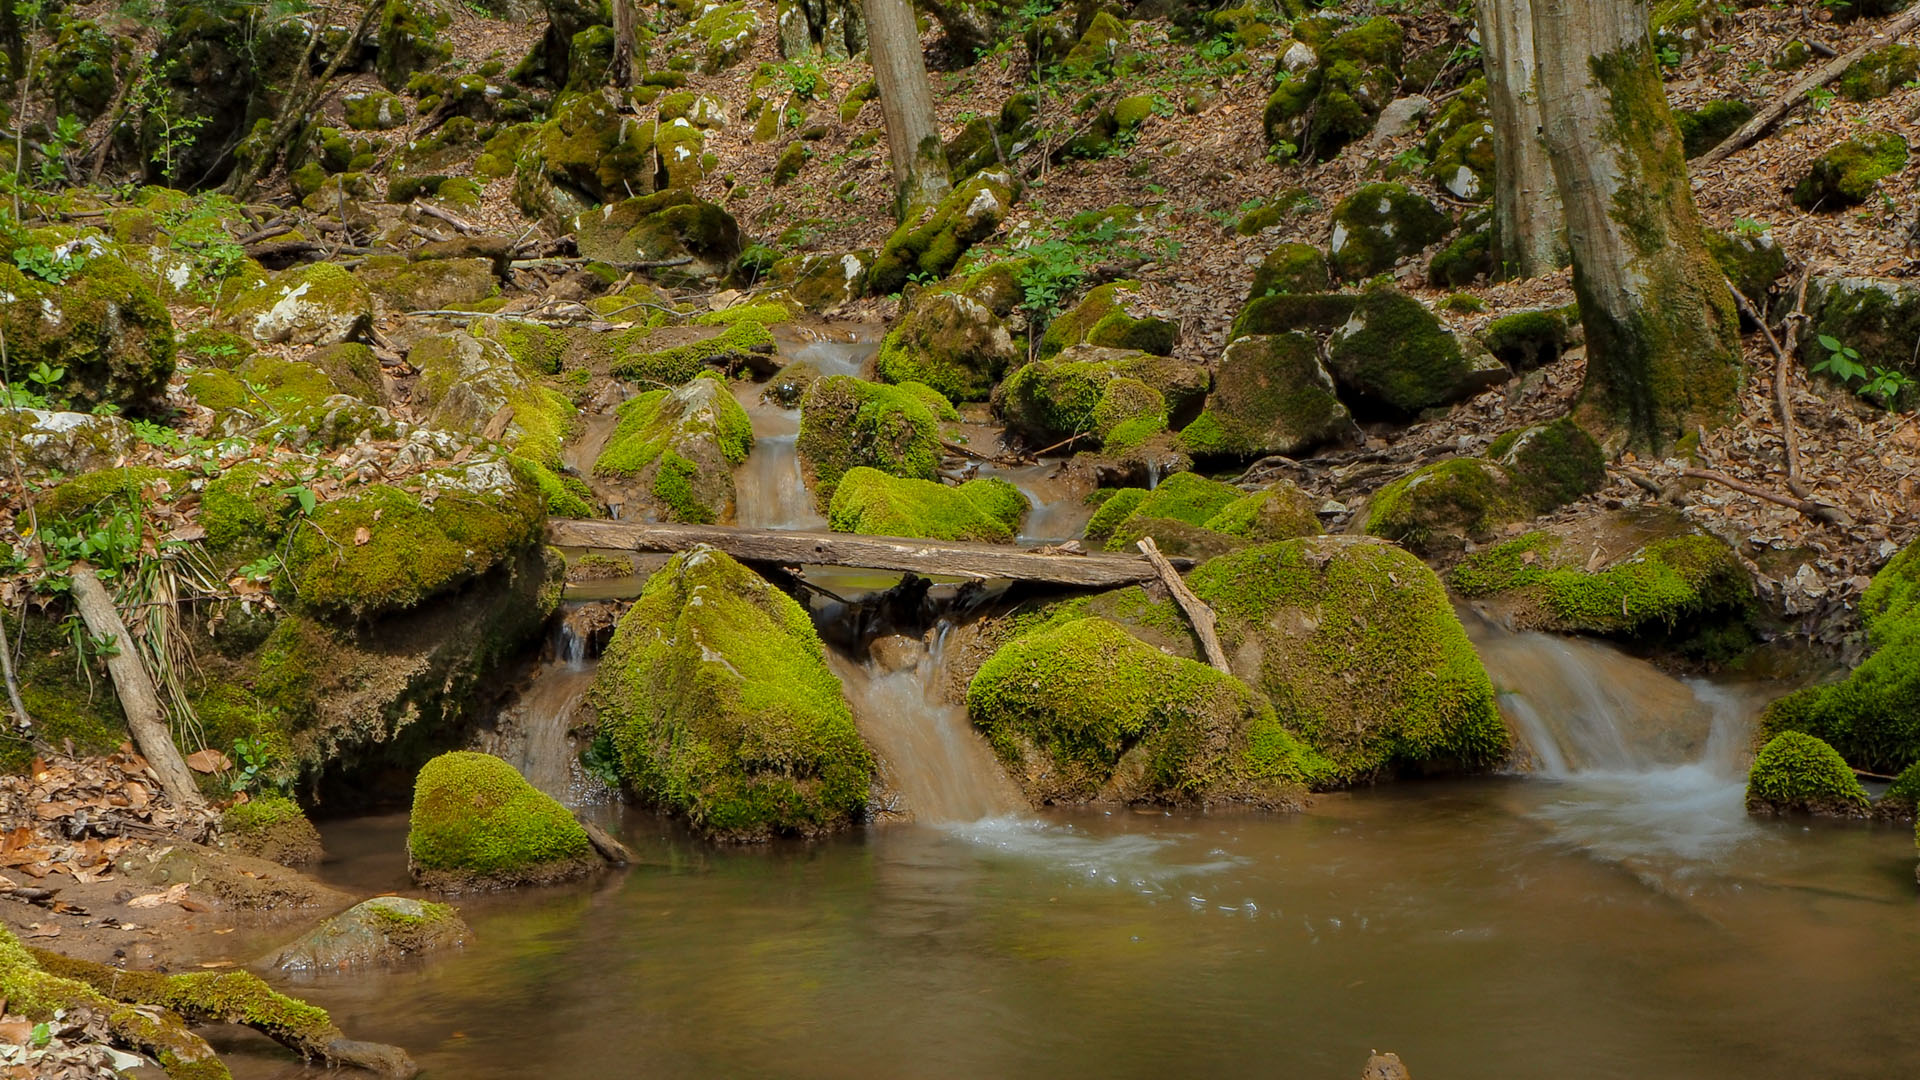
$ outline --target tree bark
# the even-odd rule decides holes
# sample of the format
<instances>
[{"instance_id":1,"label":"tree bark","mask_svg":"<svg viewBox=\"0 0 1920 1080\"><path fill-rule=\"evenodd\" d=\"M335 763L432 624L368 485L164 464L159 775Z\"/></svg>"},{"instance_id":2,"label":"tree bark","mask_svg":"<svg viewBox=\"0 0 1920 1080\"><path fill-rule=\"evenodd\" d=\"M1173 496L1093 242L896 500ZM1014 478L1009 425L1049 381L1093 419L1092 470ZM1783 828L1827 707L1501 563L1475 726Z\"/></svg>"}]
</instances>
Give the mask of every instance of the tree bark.
<instances>
[{"instance_id":1,"label":"tree bark","mask_svg":"<svg viewBox=\"0 0 1920 1080\"><path fill-rule=\"evenodd\" d=\"M1680 139L1674 127L1648 34L1648 11L1644 0L1533 0L1534 54L1544 59L1537 75L1545 134L1567 221L1577 298L1588 345L1588 369L1578 410L1590 425L1610 433L1609 447L1662 454L1696 426L1721 424L1733 413L1741 371L1737 314L1725 282L1705 249L1701 220L1692 198Z\"/></svg>"},{"instance_id":2,"label":"tree bark","mask_svg":"<svg viewBox=\"0 0 1920 1080\"><path fill-rule=\"evenodd\" d=\"M112 600L90 566L77 562L72 569L72 594L87 629L94 637L111 639L117 645L115 654L107 658L107 666L135 743L174 802L181 807L197 808L205 805L192 774L177 750L153 683Z\"/></svg>"},{"instance_id":3,"label":"tree bark","mask_svg":"<svg viewBox=\"0 0 1920 1080\"><path fill-rule=\"evenodd\" d=\"M1195 595L1160 551L1154 538L1149 536L1138 540L1137 546L1153 565L1164 585L1188 618L1201 642L1204 655L1210 666L1223 673L1232 674L1229 662L1216 631L1217 617L1213 610Z\"/></svg>"},{"instance_id":4,"label":"tree bark","mask_svg":"<svg viewBox=\"0 0 1920 1080\"><path fill-rule=\"evenodd\" d=\"M1478 0L1488 106L1495 144L1495 188L1493 196L1493 253L1498 277L1529 278L1551 273L1567 264L1562 205L1545 142L1536 78L1537 68L1532 21L1532 0Z\"/></svg>"},{"instance_id":5,"label":"tree bark","mask_svg":"<svg viewBox=\"0 0 1920 1080\"><path fill-rule=\"evenodd\" d=\"M920 207L935 204L951 190L951 180L934 115L930 85L913 12L905 0L864 0L871 60L883 112L896 191L895 216L903 221Z\"/></svg>"},{"instance_id":6,"label":"tree bark","mask_svg":"<svg viewBox=\"0 0 1920 1080\"><path fill-rule=\"evenodd\" d=\"M616 87L628 87L638 84L642 77L637 34L639 21L636 0L610 0L614 42L614 50L608 73L609 84Z\"/></svg>"}]
</instances>

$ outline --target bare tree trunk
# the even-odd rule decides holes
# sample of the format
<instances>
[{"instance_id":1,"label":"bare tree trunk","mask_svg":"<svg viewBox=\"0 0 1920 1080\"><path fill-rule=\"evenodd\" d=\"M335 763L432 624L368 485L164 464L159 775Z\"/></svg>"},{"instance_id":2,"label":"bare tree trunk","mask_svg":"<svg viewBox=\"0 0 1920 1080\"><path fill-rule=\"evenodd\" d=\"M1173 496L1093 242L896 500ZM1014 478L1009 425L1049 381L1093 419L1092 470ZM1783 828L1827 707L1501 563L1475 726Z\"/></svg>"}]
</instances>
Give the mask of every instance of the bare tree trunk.
<instances>
[{"instance_id":1,"label":"bare tree trunk","mask_svg":"<svg viewBox=\"0 0 1920 1080\"><path fill-rule=\"evenodd\" d=\"M1479 0L1478 8L1489 109L1496 149L1493 206L1493 254L1498 277L1529 278L1554 272L1568 262L1561 203L1545 141L1538 93L1531 0Z\"/></svg>"},{"instance_id":2,"label":"bare tree trunk","mask_svg":"<svg viewBox=\"0 0 1920 1080\"><path fill-rule=\"evenodd\" d=\"M609 84L616 87L626 87L638 84L642 77L637 35L638 23L637 0L610 0L613 27L614 49L608 73Z\"/></svg>"},{"instance_id":3,"label":"bare tree trunk","mask_svg":"<svg viewBox=\"0 0 1920 1080\"><path fill-rule=\"evenodd\" d=\"M1567 221L1576 290L1590 357L1579 409L1592 426L1624 436L1609 439L1609 446L1662 453L1696 426L1722 424L1733 410L1741 374L1737 316L1731 295L1704 246L1701 220L1692 199L1680 139L1674 127L1648 34L1648 12L1645 0L1533 0L1534 49L1543 62L1537 76L1545 133Z\"/></svg>"},{"instance_id":4,"label":"bare tree trunk","mask_svg":"<svg viewBox=\"0 0 1920 1080\"><path fill-rule=\"evenodd\" d=\"M864 0L872 65L883 110L896 189L896 216L904 220L917 207L936 203L952 189L944 151L934 116L930 85L913 12L905 0Z\"/></svg>"},{"instance_id":5,"label":"bare tree trunk","mask_svg":"<svg viewBox=\"0 0 1920 1080\"><path fill-rule=\"evenodd\" d=\"M107 591L89 566L77 562L72 569L72 594L87 629L95 637L113 640L117 651L107 659L108 668L135 743L176 805L198 808L205 805L192 774L176 748L153 682L141 661L134 642Z\"/></svg>"},{"instance_id":6,"label":"bare tree trunk","mask_svg":"<svg viewBox=\"0 0 1920 1080\"><path fill-rule=\"evenodd\" d=\"M308 77L311 56L321 39L335 9L329 8L326 16L316 21L297 71L295 89L288 96L266 137L256 149L254 157L241 165L229 179L226 192L239 201L245 202L254 186L270 171L279 157L281 147L299 126L308 121L315 106L348 57L353 53L382 7L381 0L367 0L359 22L319 77L315 80Z\"/></svg>"}]
</instances>

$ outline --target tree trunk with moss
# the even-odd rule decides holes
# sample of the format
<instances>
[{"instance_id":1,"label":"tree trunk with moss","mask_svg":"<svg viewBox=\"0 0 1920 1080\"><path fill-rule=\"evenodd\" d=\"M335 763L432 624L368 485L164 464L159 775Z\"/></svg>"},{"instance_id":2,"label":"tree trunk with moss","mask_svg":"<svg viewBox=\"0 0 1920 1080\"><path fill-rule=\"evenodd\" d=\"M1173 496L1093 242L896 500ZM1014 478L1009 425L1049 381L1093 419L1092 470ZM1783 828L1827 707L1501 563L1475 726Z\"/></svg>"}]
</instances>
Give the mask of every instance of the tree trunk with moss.
<instances>
[{"instance_id":1,"label":"tree trunk with moss","mask_svg":"<svg viewBox=\"0 0 1920 1080\"><path fill-rule=\"evenodd\" d=\"M1588 348L1588 369L1579 410L1593 427L1618 433L1609 446L1662 453L1697 426L1721 424L1733 413L1741 372L1737 317L1731 294L1705 248L1701 220L1691 195L1680 138L1673 123L1648 33L1648 9L1643 0L1532 0L1532 20L1540 103L1547 143L1567 222L1576 291Z\"/></svg>"},{"instance_id":2,"label":"tree trunk with moss","mask_svg":"<svg viewBox=\"0 0 1920 1080\"><path fill-rule=\"evenodd\" d=\"M608 80L614 87L628 87L637 84L642 76L638 35L639 20L636 0L611 0L611 15L613 26L613 53L608 72Z\"/></svg>"},{"instance_id":3,"label":"tree trunk with moss","mask_svg":"<svg viewBox=\"0 0 1920 1080\"><path fill-rule=\"evenodd\" d=\"M1492 234L1494 263L1500 277L1529 278L1555 272L1567 263L1563 215L1557 186L1542 130L1542 117L1536 83L1537 70L1531 0L1479 0L1478 11L1487 88L1486 93L1496 152Z\"/></svg>"},{"instance_id":4,"label":"tree trunk with moss","mask_svg":"<svg viewBox=\"0 0 1920 1080\"><path fill-rule=\"evenodd\" d=\"M904 220L919 207L936 205L951 189L951 179L934 115L930 85L913 12L905 0L864 0L872 67L883 110L896 193L896 216Z\"/></svg>"}]
</instances>

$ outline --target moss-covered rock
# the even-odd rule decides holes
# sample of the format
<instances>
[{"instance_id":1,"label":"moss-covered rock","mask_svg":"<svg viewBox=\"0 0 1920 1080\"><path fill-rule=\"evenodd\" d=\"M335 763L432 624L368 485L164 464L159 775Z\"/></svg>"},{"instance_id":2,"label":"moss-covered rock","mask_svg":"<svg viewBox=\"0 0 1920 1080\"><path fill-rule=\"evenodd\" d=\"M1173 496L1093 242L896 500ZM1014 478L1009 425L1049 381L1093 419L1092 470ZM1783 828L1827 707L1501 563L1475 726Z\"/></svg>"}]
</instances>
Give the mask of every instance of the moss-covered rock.
<instances>
[{"instance_id":1,"label":"moss-covered rock","mask_svg":"<svg viewBox=\"0 0 1920 1080\"><path fill-rule=\"evenodd\" d=\"M1012 175L1006 171L984 170L956 188L935 207L902 224L887 238L868 273L869 288L878 295L896 292L915 275L936 278L946 277L969 248L994 232L1011 209L1014 197Z\"/></svg>"},{"instance_id":2,"label":"moss-covered rock","mask_svg":"<svg viewBox=\"0 0 1920 1080\"><path fill-rule=\"evenodd\" d=\"M1095 432L1103 399L1119 379L1140 383L1161 392L1170 418L1190 417L1202 399L1209 381L1205 369L1190 362L1143 352L1077 344L1048 359L1035 361L1013 371L994 392L993 407L1012 432L1039 446L1050 445L1075 434ZM1121 387L1116 393L1132 395L1129 387Z\"/></svg>"},{"instance_id":3,"label":"moss-covered rock","mask_svg":"<svg viewBox=\"0 0 1920 1080\"><path fill-rule=\"evenodd\" d=\"M1002 373L1020 357L1012 337L1002 320L985 305L960 292L941 291L922 294L884 338L874 369L881 379L892 383L919 382L932 387L954 402L986 400Z\"/></svg>"},{"instance_id":4,"label":"moss-covered rock","mask_svg":"<svg viewBox=\"0 0 1920 1080\"><path fill-rule=\"evenodd\" d=\"M1043 802L1111 801L1170 803L1243 802L1272 807L1298 807L1307 786L1323 780L1331 767L1278 724L1271 705L1241 682L1192 660L1168 656L1103 618L1084 618L1037 630L1006 643L973 675L967 697L969 713L1032 799Z\"/></svg>"},{"instance_id":5,"label":"moss-covered rock","mask_svg":"<svg viewBox=\"0 0 1920 1080\"><path fill-rule=\"evenodd\" d=\"M560 464L560 449L575 422L576 409L563 394L532 381L499 342L458 331L424 337L408 353L409 361L421 372L412 389L414 410L434 427L477 435L489 432L503 416L506 425L494 436L518 454L551 467Z\"/></svg>"},{"instance_id":6,"label":"moss-covered rock","mask_svg":"<svg viewBox=\"0 0 1920 1080\"><path fill-rule=\"evenodd\" d=\"M1600 445L1570 417L1508 433L1491 445L1489 455L1508 470L1515 494L1537 513L1545 513L1598 490L1606 483L1606 461Z\"/></svg>"},{"instance_id":7,"label":"moss-covered rock","mask_svg":"<svg viewBox=\"0 0 1920 1080\"><path fill-rule=\"evenodd\" d=\"M1257 542L1266 542L1318 535L1322 532L1311 497L1290 481L1279 480L1258 491L1242 495L1224 506L1204 523L1205 528L1221 534Z\"/></svg>"},{"instance_id":8,"label":"moss-covered rock","mask_svg":"<svg viewBox=\"0 0 1920 1080\"><path fill-rule=\"evenodd\" d=\"M1338 399L1332 377L1321 363L1318 344L1309 336L1296 332L1279 335L1244 336L1235 340L1224 351L1215 370L1212 389L1203 412L1179 434L1181 447L1196 458L1223 457L1253 458L1273 454L1295 455L1317 446L1346 439L1355 429L1347 409Z\"/></svg>"},{"instance_id":9,"label":"moss-covered rock","mask_svg":"<svg viewBox=\"0 0 1920 1080\"><path fill-rule=\"evenodd\" d=\"M664 191L621 201L577 216L571 223L582 255L618 265L640 262L665 262L685 258L691 262L668 268L662 280L713 280L727 275L740 254L742 242L737 222L722 208L677 187Z\"/></svg>"},{"instance_id":10,"label":"moss-covered rock","mask_svg":"<svg viewBox=\"0 0 1920 1080\"><path fill-rule=\"evenodd\" d=\"M400 484L373 484L320 504L286 545L284 583L287 600L303 610L334 616L363 618L406 610L503 565L538 543L545 520L545 501L531 477L505 462L477 457L463 464L429 471Z\"/></svg>"},{"instance_id":11,"label":"moss-covered rock","mask_svg":"<svg viewBox=\"0 0 1920 1080\"><path fill-rule=\"evenodd\" d=\"M808 487L822 511L832 505L835 489L848 470L864 465L894 476L926 480L936 479L941 453L938 419L925 400L909 388L868 382L849 376L833 376L812 381L802 399L800 429L795 443Z\"/></svg>"},{"instance_id":12,"label":"moss-covered rock","mask_svg":"<svg viewBox=\"0 0 1920 1080\"><path fill-rule=\"evenodd\" d=\"M798 604L725 554L700 546L677 556L649 579L639 599L622 619L604 656L591 694L602 729L613 741L622 778L641 797L689 820L696 829L718 840L757 841L784 834L812 836L844 828L862 817L876 765L860 737L811 621Z\"/></svg>"},{"instance_id":13,"label":"moss-covered rock","mask_svg":"<svg viewBox=\"0 0 1920 1080\"><path fill-rule=\"evenodd\" d=\"M1303 243L1282 243L1267 254L1255 271L1248 298L1249 302L1268 296L1285 293L1325 293L1331 287L1326 257L1316 246Z\"/></svg>"},{"instance_id":14,"label":"moss-covered rock","mask_svg":"<svg viewBox=\"0 0 1920 1080\"><path fill-rule=\"evenodd\" d=\"M416 6L409 0L386 0L377 27L378 52L375 66L381 80L391 90L401 89L415 73L442 63L453 54L451 46L442 40L439 33L448 19Z\"/></svg>"},{"instance_id":15,"label":"moss-covered rock","mask_svg":"<svg viewBox=\"0 0 1920 1080\"><path fill-rule=\"evenodd\" d=\"M1896 278L1839 277L1821 276L1810 279L1806 303L1810 319L1800 347L1801 359L1810 366L1825 360L1829 352L1819 339L1826 336L1859 353L1863 365L1901 371L1920 380L1920 359L1915 356L1914 343L1920 340L1920 285Z\"/></svg>"},{"instance_id":16,"label":"moss-covered rock","mask_svg":"<svg viewBox=\"0 0 1920 1080\"><path fill-rule=\"evenodd\" d=\"M559 881L586 872L595 862L587 833L563 806L531 785L508 763L490 755L458 750L432 759L422 768L416 780L407 841L410 873L422 884L449 892Z\"/></svg>"},{"instance_id":17,"label":"moss-covered rock","mask_svg":"<svg viewBox=\"0 0 1920 1080\"><path fill-rule=\"evenodd\" d=\"M744 59L751 51L760 31L760 17L750 4L736 1L705 6L691 27L691 33L699 45L699 70L705 73L718 72Z\"/></svg>"},{"instance_id":18,"label":"moss-covered rock","mask_svg":"<svg viewBox=\"0 0 1920 1080\"><path fill-rule=\"evenodd\" d=\"M1401 548L1360 537L1314 537L1264 545L1211 560L1191 573L1188 584L1221 616L1221 635L1235 673L1273 700L1281 724L1333 762L1333 779L1357 782L1387 771L1485 767L1500 762L1508 751L1509 735L1496 710L1492 686L1436 575Z\"/></svg>"},{"instance_id":19,"label":"moss-covered rock","mask_svg":"<svg viewBox=\"0 0 1920 1080\"><path fill-rule=\"evenodd\" d=\"M165 387L175 368L174 327L166 306L146 283L95 236L44 246L46 266L56 268L57 281L23 273L10 262L0 264L0 326L15 373L43 364L65 373L52 392L83 410L98 405L114 405L136 415L155 415L163 408Z\"/></svg>"},{"instance_id":20,"label":"moss-covered rock","mask_svg":"<svg viewBox=\"0 0 1920 1080\"><path fill-rule=\"evenodd\" d=\"M1400 418L1412 417L1422 410L1463 400L1507 380L1510 372L1474 340L1456 335L1418 300L1390 286L1371 288L1359 298L1351 316L1334 331L1328 342L1328 367L1357 409Z\"/></svg>"},{"instance_id":21,"label":"moss-covered rock","mask_svg":"<svg viewBox=\"0 0 1920 1080\"><path fill-rule=\"evenodd\" d=\"M1036 350L1038 358L1048 358L1073 345L1082 343L1115 348L1139 350L1160 355L1170 355L1178 338L1178 323L1150 314L1140 284L1130 281L1118 281L1094 288L1074 307L1049 322Z\"/></svg>"},{"instance_id":22,"label":"moss-covered rock","mask_svg":"<svg viewBox=\"0 0 1920 1080\"><path fill-rule=\"evenodd\" d=\"M1710 102L1697 109L1674 110L1672 114L1676 128L1682 137L1685 157L1691 159L1707 152L1723 141L1751 119L1755 112L1753 106L1742 100L1729 98Z\"/></svg>"},{"instance_id":23,"label":"moss-covered rock","mask_svg":"<svg viewBox=\"0 0 1920 1080\"><path fill-rule=\"evenodd\" d=\"M221 816L220 843L223 848L291 867L299 867L317 863L324 854L320 835L296 802L282 796L262 796L230 807Z\"/></svg>"},{"instance_id":24,"label":"moss-covered rock","mask_svg":"<svg viewBox=\"0 0 1920 1080\"><path fill-rule=\"evenodd\" d=\"M1493 276L1495 268L1492 250L1491 226L1482 225L1477 227L1470 226L1433 256L1428 267L1428 281L1435 286L1461 287L1473 284L1477 279Z\"/></svg>"},{"instance_id":25,"label":"moss-covered rock","mask_svg":"<svg viewBox=\"0 0 1920 1080\"><path fill-rule=\"evenodd\" d=\"M1773 737L1756 753L1747 781L1746 802L1748 813L1777 815L1806 813L1864 817L1869 807L1869 798L1844 759L1833 748L1816 737L1795 731L1785 731Z\"/></svg>"},{"instance_id":26,"label":"moss-covered rock","mask_svg":"<svg viewBox=\"0 0 1920 1080\"><path fill-rule=\"evenodd\" d=\"M1765 733L1801 731L1824 739L1854 765L1877 773L1896 774L1920 759L1920 544L1910 544L1875 575L1858 606L1872 652L1841 682L1801 689L1771 704L1761 718Z\"/></svg>"},{"instance_id":27,"label":"moss-covered rock","mask_svg":"<svg viewBox=\"0 0 1920 1080\"><path fill-rule=\"evenodd\" d=\"M1883 97L1920 77L1920 48L1895 42L1869 51L1845 70L1835 84L1840 95L1851 101L1863 102Z\"/></svg>"},{"instance_id":28,"label":"moss-covered rock","mask_svg":"<svg viewBox=\"0 0 1920 1080\"><path fill-rule=\"evenodd\" d=\"M751 421L722 381L714 378L696 378L673 390L656 390L633 399L620 406L618 423L593 467L594 474L625 495L619 517L637 520L661 520L708 524L731 522L735 509L732 469L745 461L753 442Z\"/></svg>"},{"instance_id":29,"label":"moss-covered rock","mask_svg":"<svg viewBox=\"0 0 1920 1080\"><path fill-rule=\"evenodd\" d=\"M385 964L461 946L471 937L471 931L453 907L435 902L395 896L376 896L332 917L273 955L266 966L279 971L304 973L343 972Z\"/></svg>"},{"instance_id":30,"label":"moss-covered rock","mask_svg":"<svg viewBox=\"0 0 1920 1080\"><path fill-rule=\"evenodd\" d=\"M1556 361L1575 340L1575 331L1565 309L1536 309L1516 312L1496 319L1482 332L1481 341L1494 357L1514 371L1529 371Z\"/></svg>"},{"instance_id":31,"label":"moss-covered rock","mask_svg":"<svg viewBox=\"0 0 1920 1080\"><path fill-rule=\"evenodd\" d=\"M1364 186L1335 205L1332 215L1332 231L1328 249L1328 262L1336 277L1353 282L1391 270L1401 259L1417 253L1443 238L1452 225L1447 216L1428 200L1397 183L1373 183Z\"/></svg>"},{"instance_id":32,"label":"moss-covered rock","mask_svg":"<svg viewBox=\"0 0 1920 1080\"><path fill-rule=\"evenodd\" d=\"M372 296L368 287L347 270L333 263L313 263L276 273L237 294L226 314L238 330L262 344L325 345L361 338L371 326L373 314Z\"/></svg>"},{"instance_id":33,"label":"moss-covered rock","mask_svg":"<svg viewBox=\"0 0 1920 1080\"><path fill-rule=\"evenodd\" d=\"M1494 463L1474 458L1456 458L1429 465L1380 489L1371 499L1365 531L1405 545L1419 552L1434 554L1457 550L1467 543L1489 540L1504 525L1530 516L1506 469Z\"/></svg>"},{"instance_id":34,"label":"moss-covered rock","mask_svg":"<svg viewBox=\"0 0 1920 1080\"><path fill-rule=\"evenodd\" d=\"M346 94L343 99L345 122L354 130L389 130L406 122L407 112L405 101L396 95L378 90Z\"/></svg>"},{"instance_id":35,"label":"moss-covered rock","mask_svg":"<svg viewBox=\"0 0 1920 1080\"><path fill-rule=\"evenodd\" d=\"M830 529L841 532L959 541L1012 542L1029 507L1026 496L1008 482L994 478L975 478L956 487L914 478L896 477L862 465L846 472L837 485L827 515Z\"/></svg>"},{"instance_id":36,"label":"moss-covered rock","mask_svg":"<svg viewBox=\"0 0 1920 1080\"><path fill-rule=\"evenodd\" d=\"M632 116L622 95L610 87L565 98L554 111L553 116L525 139L516 167L514 193L516 203L526 214L538 217L556 232L570 232L578 215L599 204L656 191L655 124Z\"/></svg>"},{"instance_id":37,"label":"moss-covered rock","mask_svg":"<svg viewBox=\"0 0 1920 1080\"><path fill-rule=\"evenodd\" d=\"M1705 235L1706 246L1715 263L1736 289L1750 300L1764 309L1766 296L1776 281L1786 273L1787 259L1784 249L1774 242L1770 233L1763 232L1756 236L1741 234L1731 235L1708 229Z\"/></svg>"},{"instance_id":38,"label":"moss-covered rock","mask_svg":"<svg viewBox=\"0 0 1920 1080\"><path fill-rule=\"evenodd\" d=\"M1796 206L1809 211L1836 211L1865 202L1877 191L1881 180L1904 169L1908 163L1909 147L1906 138L1893 132L1875 131L1845 140L1816 158L1809 172L1793 189L1792 200Z\"/></svg>"},{"instance_id":39,"label":"moss-covered rock","mask_svg":"<svg viewBox=\"0 0 1920 1080\"><path fill-rule=\"evenodd\" d=\"M715 366L731 369L743 366L761 366L774 350L774 338L765 323L748 319L720 329L718 333L694 331L698 335L689 339L687 331L676 328L673 335L677 343L660 345L658 338L646 330L634 331L615 339L616 358L611 368L614 375L658 387L679 386Z\"/></svg>"},{"instance_id":40,"label":"moss-covered rock","mask_svg":"<svg viewBox=\"0 0 1920 1080\"><path fill-rule=\"evenodd\" d=\"M377 298L396 311L438 310L476 304L493 296L500 290L489 260L477 258L412 261L403 256L370 256L355 273Z\"/></svg>"},{"instance_id":41,"label":"moss-covered rock","mask_svg":"<svg viewBox=\"0 0 1920 1080\"><path fill-rule=\"evenodd\" d=\"M1326 33L1326 20L1302 20L1292 28L1299 40L1283 51L1279 78L1267 102L1263 118L1269 142L1291 144L1307 160L1325 160L1372 130L1375 119L1392 99L1398 87L1404 32L1394 20L1381 16L1339 33Z\"/></svg>"},{"instance_id":42,"label":"moss-covered rock","mask_svg":"<svg viewBox=\"0 0 1920 1080\"><path fill-rule=\"evenodd\" d=\"M848 304L867 294L869 270L876 259L872 252L849 252L837 254L809 254L782 259L773 266L772 280L784 288L791 297L809 310L822 311Z\"/></svg>"},{"instance_id":43,"label":"moss-covered rock","mask_svg":"<svg viewBox=\"0 0 1920 1080\"><path fill-rule=\"evenodd\" d=\"M1441 143L1426 170L1427 179L1460 199L1475 202L1490 198L1493 192L1495 139L1493 125L1483 122L1464 126L1450 135Z\"/></svg>"}]
</instances>

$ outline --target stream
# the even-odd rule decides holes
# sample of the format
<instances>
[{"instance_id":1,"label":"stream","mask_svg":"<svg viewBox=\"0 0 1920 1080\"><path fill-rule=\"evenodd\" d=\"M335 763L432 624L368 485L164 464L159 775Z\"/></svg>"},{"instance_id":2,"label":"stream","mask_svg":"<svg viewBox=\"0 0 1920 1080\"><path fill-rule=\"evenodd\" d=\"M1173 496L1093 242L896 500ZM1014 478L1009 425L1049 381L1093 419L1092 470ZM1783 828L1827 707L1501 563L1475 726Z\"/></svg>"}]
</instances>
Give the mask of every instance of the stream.
<instances>
[{"instance_id":1,"label":"stream","mask_svg":"<svg viewBox=\"0 0 1920 1080\"><path fill-rule=\"evenodd\" d=\"M832 644L828 658L878 759L890 805L872 826L818 843L715 847L655 813L621 804L580 769L572 729L597 661L564 627L500 725L499 752L543 789L594 817L636 850L639 866L576 885L458 899L476 939L462 951L386 970L289 980L356 1037L403 1044L432 1077L617 1076L1155 1077L1209 1075L1352 1078L1373 1049L1397 1051L1420 1080L1511 1078L1887 1077L1920 1069L1920 924L1913 901L1913 835L1908 827L1749 819L1742 806L1746 747L1768 687L1672 677L1605 644L1507 630L1461 611L1522 747L1518 774L1392 784L1321 796L1299 815L1123 809L1030 810L960 707L945 702L947 624L856 653ZM757 446L737 477L742 525L821 528L792 451L799 413L764 402L754 384L738 391L753 420ZM324 823L323 880L360 893L407 892L404 813ZM1028 540L1077 537L1089 508L1045 465L994 471L1029 494ZM311 1075L276 1046L240 1028L215 1036L240 1080L290 1080ZM873 341L783 342L828 373L862 371ZM839 569L805 575L841 597L883 589L898 577Z\"/></svg>"}]
</instances>

